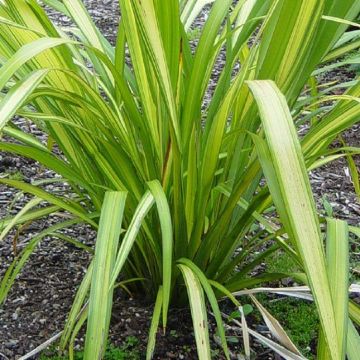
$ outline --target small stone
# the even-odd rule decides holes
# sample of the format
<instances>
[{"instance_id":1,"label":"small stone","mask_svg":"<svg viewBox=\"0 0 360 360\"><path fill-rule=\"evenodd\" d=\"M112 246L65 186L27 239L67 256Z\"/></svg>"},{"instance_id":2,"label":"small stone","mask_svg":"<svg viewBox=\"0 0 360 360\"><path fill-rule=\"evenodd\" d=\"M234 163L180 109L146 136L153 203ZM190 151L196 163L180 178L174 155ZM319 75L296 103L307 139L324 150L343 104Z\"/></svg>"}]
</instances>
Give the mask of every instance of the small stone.
<instances>
[{"instance_id":1,"label":"small stone","mask_svg":"<svg viewBox=\"0 0 360 360\"><path fill-rule=\"evenodd\" d=\"M5 345L6 347L12 349L10 348L15 348L19 342L20 341L13 339L8 340L10 341L5 342Z\"/></svg>"}]
</instances>

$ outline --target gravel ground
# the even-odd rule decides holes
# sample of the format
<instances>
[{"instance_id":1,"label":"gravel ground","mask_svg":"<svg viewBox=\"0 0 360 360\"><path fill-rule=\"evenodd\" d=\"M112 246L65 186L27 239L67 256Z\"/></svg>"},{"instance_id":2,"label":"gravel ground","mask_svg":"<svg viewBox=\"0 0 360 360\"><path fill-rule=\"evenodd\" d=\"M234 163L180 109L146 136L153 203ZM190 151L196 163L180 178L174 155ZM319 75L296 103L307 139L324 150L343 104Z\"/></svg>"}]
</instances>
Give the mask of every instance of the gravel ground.
<instances>
[{"instance_id":1,"label":"gravel ground","mask_svg":"<svg viewBox=\"0 0 360 360\"><path fill-rule=\"evenodd\" d=\"M0 353L10 359L14 359L28 352L61 330L78 286L83 277L91 257L88 253L58 239L47 237L41 242L18 278L5 304L0 310ZM360 225L360 206L353 189L346 161L341 159L311 173L310 176L319 209L323 208L321 199L325 196L333 208L335 215L354 225ZM130 299L120 292L115 295L115 308L110 336L114 344L121 344L127 336L136 336L140 341L140 352L144 351L151 314L151 306L138 300ZM181 358L186 359L196 359L190 316L186 310L173 310L170 315L168 333L173 329L173 336L159 336L158 340L156 358L161 359ZM1 278L14 257L14 253L22 249L32 237L43 229L59 221L59 217L53 216L46 219L34 222L19 234L15 248L13 239L16 234L12 233L0 244L0 276ZM57 177L54 173L42 168L33 161L10 155L1 152L0 157L0 172L11 173L13 177L20 177L27 181L41 180ZM90 13L99 27L113 45L116 39L116 30L119 17L118 5L116 1L108 0L84 0ZM28 200L28 196L24 195L14 202L15 191L0 184L0 219L8 215L17 213ZM65 231L66 235L76 238L87 245L93 246L96 233L86 226L76 226ZM343 136L349 146L360 146L359 126L355 126ZM217 81L224 58L220 56L209 87L208 100ZM21 119L16 119L17 124L46 142L45 135L38 132L35 126L30 126ZM51 18L62 26L71 26L71 20L50 11ZM56 183L47 186L49 190L59 194L64 193L68 188L66 184ZM329 75L332 80L344 80L354 75L344 71ZM271 359L270 355L259 348L259 359ZM197 21L196 26L200 27L208 9ZM359 257L353 256L353 262L359 262ZM360 162L356 159L358 167Z\"/></svg>"}]
</instances>

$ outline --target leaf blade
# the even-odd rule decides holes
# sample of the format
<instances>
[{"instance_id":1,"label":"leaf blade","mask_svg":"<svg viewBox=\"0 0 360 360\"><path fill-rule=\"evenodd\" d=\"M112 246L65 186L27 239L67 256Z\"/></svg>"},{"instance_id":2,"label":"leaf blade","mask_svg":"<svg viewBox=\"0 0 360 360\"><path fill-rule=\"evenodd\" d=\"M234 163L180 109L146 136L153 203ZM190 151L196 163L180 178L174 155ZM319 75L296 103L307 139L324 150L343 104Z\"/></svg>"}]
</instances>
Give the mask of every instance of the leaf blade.
<instances>
[{"instance_id":1,"label":"leaf blade","mask_svg":"<svg viewBox=\"0 0 360 360\"><path fill-rule=\"evenodd\" d=\"M300 145L285 98L272 81L250 81L249 86L254 96L258 106L267 141L267 143L257 143L257 149L260 150L259 154L273 199L285 227L291 238L293 238L301 256L316 302L322 327L328 344L332 344L331 349L331 355L333 359L338 359L340 355L334 310L326 268L324 252L317 215L303 156Z\"/></svg>"}]
</instances>

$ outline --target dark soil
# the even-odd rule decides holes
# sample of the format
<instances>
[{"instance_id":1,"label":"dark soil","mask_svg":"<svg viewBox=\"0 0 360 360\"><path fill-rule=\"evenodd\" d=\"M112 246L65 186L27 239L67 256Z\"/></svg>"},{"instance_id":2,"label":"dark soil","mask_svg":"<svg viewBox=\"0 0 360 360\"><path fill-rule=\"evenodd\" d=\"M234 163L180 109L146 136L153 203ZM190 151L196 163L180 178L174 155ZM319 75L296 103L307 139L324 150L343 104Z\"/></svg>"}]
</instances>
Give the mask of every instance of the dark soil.
<instances>
[{"instance_id":1,"label":"dark soil","mask_svg":"<svg viewBox=\"0 0 360 360\"><path fill-rule=\"evenodd\" d=\"M65 320L78 286L85 273L91 257L87 252L60 240L47 237L38 246L15 283L4 305L0 310L0 358L15 359L25 354L57 333L62 330ZM341 159L311 173L311 180L319 208L323 208L321 200L325 195L333 208L335 216L346 220L353 225L360 225L360 206L353 189L346 160ZM135 336L140 342L140 352L144 354L153 306L131 298L120 291L115 297L110 338L113 344L120 345L129 336ZM155 359L197 359L190 315L187 310L171 310L167 335L158 334ZM58 217L53 216L34 222L20 233L14 245L14 231L0 244L0 277L2 277L14 257L28 242L32 237L43 229L59 221ZM7 154L0 153L0 172L29 181L53 178L57 175L42 168L34 161ZM84 0L91 15L101 30L114 45L116 38L116 31L119 15L117 2L110 0ZM16 190L0 185L0 219L18 212L29 199L28 195L22 195L14 202ZM64 233L92 247L97 234L87 226L75 226ZM344 138L349 146L360 146L359 126L355 126L344 134ZM16 119L16 124L46 141L46 137L33 126L21 119ZM66 184L57 183L47 185L48 190L58 194L66 192L68 188ZM71 26L70 20L51 11L51 18L63 27ZM352 78L353 74L343 70L327 76L344 81ZM270 359L274 356L267 350L253 343L258 352L257 359ZM219 73L217 70L209 87L213 87ZM214 321L209 321L213 337L215 333ZM200 27L204 20L202 16L197 21L196 26ZM77 347L80 348L83 341L81 335ZM213 340L213 349L219 349ZM231 349L236 353L236 343ZM359 257L355 257L353 261L360 261ZM229 312L235 310L228 306ZM219 59L220 66L224 59Z\"/></svg>"}]
</instances>

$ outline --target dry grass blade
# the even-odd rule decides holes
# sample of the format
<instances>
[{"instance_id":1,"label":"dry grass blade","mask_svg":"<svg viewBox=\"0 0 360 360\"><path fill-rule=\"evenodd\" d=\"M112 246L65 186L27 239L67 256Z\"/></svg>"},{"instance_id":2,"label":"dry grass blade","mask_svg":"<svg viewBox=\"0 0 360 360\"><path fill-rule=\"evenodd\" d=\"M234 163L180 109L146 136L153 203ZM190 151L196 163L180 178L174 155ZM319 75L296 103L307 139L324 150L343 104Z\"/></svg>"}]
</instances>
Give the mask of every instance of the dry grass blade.
<instances>
[{"instance_id":1,"label":"dry grass blade","mask_svg":"<svg viewBox=\"0 0 360 360\"><path fill-rule=\"evenodd\" d=\"M285 347L289 350L296 354L301 355L301 354L297 348L286 333L280 324L266 309L252 294L250 297L260 312L264 320L272 335Z\"/></svg>"}]
</instances>

